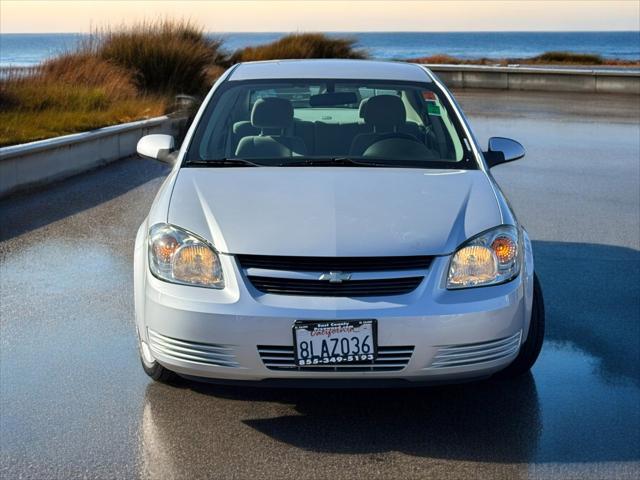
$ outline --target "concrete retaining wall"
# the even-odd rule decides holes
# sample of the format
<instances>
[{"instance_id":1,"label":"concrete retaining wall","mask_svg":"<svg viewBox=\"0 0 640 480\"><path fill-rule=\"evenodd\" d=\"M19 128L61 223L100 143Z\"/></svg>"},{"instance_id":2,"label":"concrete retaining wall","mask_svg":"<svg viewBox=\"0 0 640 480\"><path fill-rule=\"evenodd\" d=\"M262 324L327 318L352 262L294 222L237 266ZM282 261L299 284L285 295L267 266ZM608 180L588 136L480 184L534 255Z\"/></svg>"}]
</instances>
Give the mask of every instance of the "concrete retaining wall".
<instances>
[{"instance_id":1,"label":"concrete retaining wall","mask_svg":"<svg viewBox=\"0 0 640 480\"><path fill-rule=\"evenodd\" d=\"M151 119L128 123L75 134L18 145L0 148L0 197L28 188L56 181L134 154L138 140L145 135L153 133L164 133L177 135L184 119L164 116Z\"/></svg>"},{"instance_id":2,"label":"concrete retaining wall","mask_svg":"<svg viewBox=\"0 0 640 480\"><path fill-rule=\"evenodd\" d=\"M640 95L640 71L573 69L526 67L501 67L461 65L443 65L431 64L426 66L444 82L449 88L480 88L517 90L562 91L597 93L620 93Z\"/></svg>"}]
</instances>

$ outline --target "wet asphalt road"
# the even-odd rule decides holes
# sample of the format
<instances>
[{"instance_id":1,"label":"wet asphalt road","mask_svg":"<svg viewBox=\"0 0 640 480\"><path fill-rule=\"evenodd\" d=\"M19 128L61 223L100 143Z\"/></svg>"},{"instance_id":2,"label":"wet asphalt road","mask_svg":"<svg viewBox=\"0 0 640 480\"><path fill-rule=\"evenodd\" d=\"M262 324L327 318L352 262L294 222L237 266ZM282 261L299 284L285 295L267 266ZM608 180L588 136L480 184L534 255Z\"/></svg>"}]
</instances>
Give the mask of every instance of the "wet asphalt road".
<instances>
[{"instance_id":1,"label":"wet asphalt road","mask_svg":"<svg viewBox=\"0 0 640 480\"><path fill-rule=\"evenodd\" d=\"M531 375L510 383L490 382L415 390L302 391L204 386L186 382L174 387L151 383L139 366L134 336L131 262L134 236L166 171L159 163L129 159L41 191L1 201L0 236L0 478L370 478L637 478L640 471L640 108L638 97L520 94L463 92L458 95L483 143L490 134L515 137L529 149L525 160L493 169L494 173L533 238L536 263L545 294L548 326L545 347Z\"/></svg>"}]
</instances>

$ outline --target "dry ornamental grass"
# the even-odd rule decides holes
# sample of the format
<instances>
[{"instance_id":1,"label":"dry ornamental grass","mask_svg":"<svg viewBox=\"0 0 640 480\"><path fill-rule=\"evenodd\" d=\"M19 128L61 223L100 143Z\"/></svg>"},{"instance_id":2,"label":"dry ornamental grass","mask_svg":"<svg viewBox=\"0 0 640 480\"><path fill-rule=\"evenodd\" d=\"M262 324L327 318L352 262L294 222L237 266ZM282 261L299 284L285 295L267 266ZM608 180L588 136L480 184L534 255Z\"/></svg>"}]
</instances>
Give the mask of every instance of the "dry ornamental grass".
<instances>
[{"instance_id":1,"label":"dry ornamental grass","mask_svg":"<svg viewBox=\"0 0 640 480\"><path fill-rule=\"evenodd\" d=\"M355 39L334 37L319 33L290 34L270 43L241 49L231 54L224 51L222 40L206 36L202 29L189 21L160 20L153 22L143 22L130 27L108 28L93 32L75 51L65 53L27 71L11 72L0 78L0 147L161 115L172 105L176 94L187 94L202 98L225 69L237 62L276 59L331 58L368 59L367 51L356 48ZM594 55L565 52L549 52L537 57L526 59L460 59L446 55L438 55L412 60L423 63L477 64L545 64L638 65L638 63L606 60Z\"/></svg>"}]
</instances>

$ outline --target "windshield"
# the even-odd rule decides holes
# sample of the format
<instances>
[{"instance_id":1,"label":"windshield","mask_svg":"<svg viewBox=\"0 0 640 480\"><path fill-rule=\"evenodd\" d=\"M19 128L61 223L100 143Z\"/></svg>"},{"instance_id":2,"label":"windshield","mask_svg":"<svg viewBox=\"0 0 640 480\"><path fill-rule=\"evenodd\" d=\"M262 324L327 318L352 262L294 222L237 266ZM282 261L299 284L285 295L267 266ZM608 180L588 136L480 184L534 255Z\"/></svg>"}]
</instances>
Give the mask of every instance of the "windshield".
<instances>
[{"instance_id":1,"label":"windshield","mask_svg":"<svg viewBox=\"0 0 640 480\"><path fill-rule=\"evenodd\" d=\"M459 124L447 101L433 84L418 84L409 82L324 80L271 80L259 81L226 82L216 91L197 127L186 155L185 165L210 166L308 166L332 165L476 169Z\"/></svg>"}]
</instances>

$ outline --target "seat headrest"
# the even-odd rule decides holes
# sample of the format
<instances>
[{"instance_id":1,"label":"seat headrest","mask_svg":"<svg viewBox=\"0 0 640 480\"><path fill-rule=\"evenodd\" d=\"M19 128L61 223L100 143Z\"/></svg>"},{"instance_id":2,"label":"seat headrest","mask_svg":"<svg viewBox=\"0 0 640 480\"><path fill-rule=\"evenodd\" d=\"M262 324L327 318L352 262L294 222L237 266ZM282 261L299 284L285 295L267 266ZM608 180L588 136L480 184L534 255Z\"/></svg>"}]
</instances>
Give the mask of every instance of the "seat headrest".
<instances>
[{"instance_id":1,"label":"seat headrest","mask_svg":"<svg viewBox=\"0 0 640 480\"><path fill-rule=\"evenodd\" d=\"M360 108L360 113L366 123L373 125L376 129L386 131L392 130L396 127L403 125L406 121L406 111L403 102L398 96L392 95L378 95L369 98L361 103Z\"/></svg>"},{"instance_id":2,"label":"seat headrest","mask_svg":"<svg viewBox=\"0 0 640 480\"><path fill-rule=\"evenodd\" d=\"M364 119L365 117L365 112L367 103L370 97L364 99L360 102L359 109L359 117Z\"/></svg>"},{"instance_id":3,"label":"seat headrest","mask_svg":"<svg viewBox=\"0 0 640 480\"><path fill-rule=\"evenodd\" d=\"M251 115L251 123L254 127L262 129L265 128L277 128L281 129L289 127L293 121L293 107L290 101L281 98L273 97L262 98L257 100L253 107Z\"/></svg>"},{"instance_id":4,"label":"seat headrest","mask_svg":"<svg viewBox=\"0 0 640 480\"><path fill-rule=\"evenodd\" d=\"M252 126L250 121L238 121L233 124L233 133L239 137L243 137L247 136L256 135L258 132L256 128Z\"/></svg>"}]
</instances>

